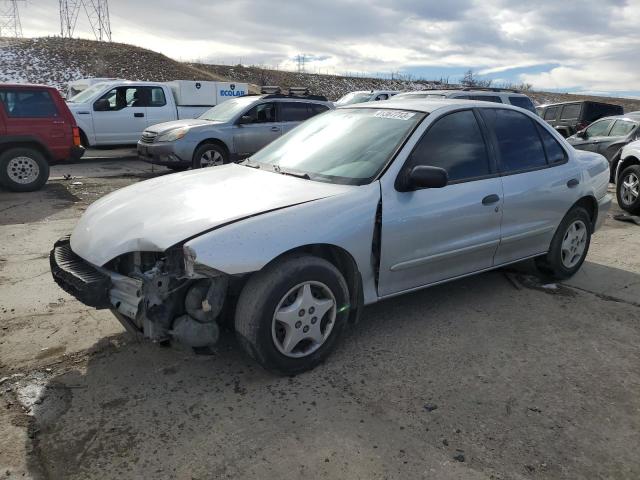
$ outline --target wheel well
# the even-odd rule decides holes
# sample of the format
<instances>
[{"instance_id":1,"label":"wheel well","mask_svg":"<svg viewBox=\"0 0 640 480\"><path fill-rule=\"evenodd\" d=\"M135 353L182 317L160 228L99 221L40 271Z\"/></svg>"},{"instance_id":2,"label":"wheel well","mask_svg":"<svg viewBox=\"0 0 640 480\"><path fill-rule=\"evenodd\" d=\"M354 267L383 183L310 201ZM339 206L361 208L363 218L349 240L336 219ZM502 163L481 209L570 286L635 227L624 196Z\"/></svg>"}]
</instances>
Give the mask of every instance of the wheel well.
<instances>
[{"instance_id":1,"label":"wheel well","mask_svg":"<svg viewBox=\"0 0 640 480\"><path fill-rule=\"evenodd\" d=\"M87 135L86 134L81 128L78 128L80 136L81 141L81 145L87 148L90 147L90 146Z\"/></svg>"},{"instance_id":2,"label":"wheel well","mask_svg":"<svg viewBox=\"0 0 640 480\"><path fill-rule=\"evenodd\" d=\"M0 154L1 154L13 148L30 148L37 151L43 155L47 161L52 162L52 157L49 151L45 147L40 144L36 142L22 141L16 142L9 142L0 144Z\"/></svg>"},{"instance_id":3,"label":"wheel well","mask_svg":"<svg viewBox=\"0 0 640 480\"><path fill-rule=\"evenodd\" d=\"M364 303L364 298L361 275L351 254L344 249L335 245L327 244L312 244L298 247L283 253L268 263L272 263L287 255L294 253L304 253L322 258L330 262L339 270L346 280L349 291L351 309L350 307L349 322L356 322L361 314Z\"/></svg>"},{"instance_id":4,"label":"wheel well","mask_svg":"<svg viewBox=\"0 0 640 480\"><path fill-rule=\"evenodd\" d=\"M595 225L597 219L598 209L598 204L595 198L591 196L585 196L580 199L574 204L572 208L575 207L581 207L585 209L589 214L592 224Z\"/></svg>"},{"instance_id":5,"label":"wheel well","mask_svg":"<svg viewBox=\"0 0 640 480\"><path fill-rule=\"evenodd\" d=\"M637 158L633 156L628 156L630 157L627 157L623 160L619 162L618 175L621 175L624 169L631 165L638 164L640 165L640 160ZM618 179L619 178L616 178L616 184Z\"/></svg>"},{"instance_id":6,"label":"wheel well","mask_svg":"<svg viewBox=\"0 0 640 480\"><path fill-rule=\"evenodd\" d=\"M214 144L219 146L225 150L227 161L229 160L230 151L226 144L222 141L218 139L206 139L202 141L195 147L194 152L203 145L206 144Z\"/></svg>"}]
</instances>

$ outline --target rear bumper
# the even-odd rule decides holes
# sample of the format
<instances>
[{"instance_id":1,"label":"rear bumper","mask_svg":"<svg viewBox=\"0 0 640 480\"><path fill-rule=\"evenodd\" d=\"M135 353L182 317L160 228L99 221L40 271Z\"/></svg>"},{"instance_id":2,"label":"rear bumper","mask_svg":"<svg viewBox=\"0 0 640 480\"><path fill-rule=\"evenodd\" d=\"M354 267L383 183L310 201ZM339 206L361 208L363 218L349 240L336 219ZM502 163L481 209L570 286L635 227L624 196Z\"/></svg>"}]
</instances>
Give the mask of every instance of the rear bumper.
<instances>
[{"instance_id":1,"label":"rear bumper","mask_svg":"<svg viewBox=\"0 0 640 480\"><path fill-rule=\"evenodd\" d=\"M594 232L601 228L606 218L611 206L612 202L612 196L609 194L604 195L598 202L598 211L597 218L594 225Z\"/></svg>"},{"instance_id":2,"label":"rear bumper","mask_svg":"<svg viewBox=\"0 0 640 480\"><path fill-rule=\"evenodd\" d=\"M108 295L111 285L111 280L109 276L100 271L95 267L84 260L73 252L70 245L70 237L66 236L57 241L50 253L50 267L54 281L65 291L86 305L99 309L113 308Z\"/></svg>"},{"instance_id":3,"label":"rear bumper","mask_svg":"<svg viewBox=\"0 0 640 480\"><path fill-rule=\"evenodd\" d=\"M83 156L85 152L85 148L82 146L73 146L70 151L69 156L69 160L73 161L77 161L78 160Z\"/></svg>"}]
</instances>

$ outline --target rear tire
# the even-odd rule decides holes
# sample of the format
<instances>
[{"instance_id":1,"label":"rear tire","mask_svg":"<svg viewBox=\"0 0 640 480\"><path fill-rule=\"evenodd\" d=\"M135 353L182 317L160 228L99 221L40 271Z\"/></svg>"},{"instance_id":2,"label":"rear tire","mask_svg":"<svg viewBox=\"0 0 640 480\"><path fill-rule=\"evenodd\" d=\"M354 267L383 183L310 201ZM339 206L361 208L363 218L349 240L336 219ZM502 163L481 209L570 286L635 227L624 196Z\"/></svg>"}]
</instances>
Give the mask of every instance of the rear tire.
<instances>
[{"instance_id":1,"label":"rear tire","mask_svg":"<svg viewBox=\"0 0 640 480\"><path fill-rule=\"evenodd\" d=\"M587 255L590 244L590 240L593 229L591 219L587 211L581 207L574 207L566 214L553 237L549 251L546 255L535 259L536 265L541 272L555 279L561 280L570 278L580 269Z\"/></svg>"},{"instance_id":2,"label":"rear tire","mask_svg":"<svg viewBox=\"0 0 640 480\"><path fill-rule=\"evenodd\" d=\"M0 155L0 184L9 190L16 192L26 192L38 190L46 183L49 177L49 165L46 159L39 151L29 148L18 147L8 150Z\"/></svg>"},{"instance_id":3,"label":"rear tire","mask_svg":"<svg viewBox=\"0 0 640 480\"><path fill-rule=\"evenodd\" d=\"M624 169L617 182L616 189L617 200L620 207L621 208L633 215L640 215L640 165L632 165Z\"/></svg>"},{"instance_id":4,"label":"rear tire","mask_svg":"<svg viewBox=\"0 0 640 480\"><path fill-rule=\"evenodd\" d=\"M192 163L192 168L202 168L214 166L217 166L228 163L228 154L224 148L217 144L209 143L205 143L196 149L193 156Z\"/></svg>"},{"instance_id":5,"label":"rear tire","mask_svg":"<svg viewBox=\"0 0 640 480\"><path fill-rule=\"evenodd\" d=\"M235 326L239 341L248 354L267 370L286 375L293 375L312 369L324 360L334 348L346 325L349 313L349 291L343 276L335 266L322 258L301 254L287 256L253 274L241 292L236 309Z\"/></svg>"}]
</instances>

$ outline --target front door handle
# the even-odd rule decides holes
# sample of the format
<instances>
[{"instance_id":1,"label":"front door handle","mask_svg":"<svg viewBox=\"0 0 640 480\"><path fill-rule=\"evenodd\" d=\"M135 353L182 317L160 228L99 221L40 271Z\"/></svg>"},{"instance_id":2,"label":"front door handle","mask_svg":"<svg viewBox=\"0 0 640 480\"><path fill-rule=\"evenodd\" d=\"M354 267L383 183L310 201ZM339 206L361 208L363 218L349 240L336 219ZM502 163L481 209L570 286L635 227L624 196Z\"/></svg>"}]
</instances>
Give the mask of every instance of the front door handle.
<instances>
[{"instance_id":1,"label":"front door handle","mask_svg":"<svg viewBox=\"0 0 640 480\"><path fill-rule=\"evenodd\" d=\"M144 113L134 113L134 117L139 118L140 118L144 117Z\"/></svg>"},{"instance_id":2,"label":"front door handle","mask_svg":"<svg viewBox=\"0 0 640 480\"><path fill-rule=\"evenodd\" d=\"M574 178L575 179L571 179L567 182L567 186L570 188L574 188L580 184L579 180Z\"/></svg>"},{"instance_id":3,"label":"front door handle","mask_svg":"<svg viewBox=\"0 0 640 480\"><path fill-rule=\"evenodd\" d=\"M497 194L492 194L483 198L482 203L484 205L491 205L495 203L499 202L500 198Z\"/></svg>"},{"instance_id":4,"label":"front door handle","mask_svg":"<svg viewBox=\"0 0 640 480\"><path fill-rule=\"evenodd\" d=\"M271 127L271 131L276 132L280 131L280 127L273 126L275 127Z\"/></svg>"}]
</instances>

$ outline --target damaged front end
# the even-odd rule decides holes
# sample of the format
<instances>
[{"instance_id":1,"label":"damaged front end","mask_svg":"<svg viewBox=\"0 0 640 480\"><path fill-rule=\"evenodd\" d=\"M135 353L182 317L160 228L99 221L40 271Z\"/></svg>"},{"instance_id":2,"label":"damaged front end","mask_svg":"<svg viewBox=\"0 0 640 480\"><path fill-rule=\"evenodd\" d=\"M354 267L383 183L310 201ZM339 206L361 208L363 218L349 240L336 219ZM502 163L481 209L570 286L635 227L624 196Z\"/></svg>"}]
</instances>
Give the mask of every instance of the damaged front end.
<instances>
[{"instance_id":1,"label":"damaged front end","mask_svg":"<svg viewBox=\"0 0 640 480\"><path fill-rule=\"evenodd\" d=\"M51 270L55 281L66 291L84 303L99 309L109 308L130 333L141 334L155 342L164 342L173 340L192 347L209 347L217 342L219 335L219 320L229 292L229 279L227 275L216 270L196 264L193 252L187 247L175 247L163 252L135 252L124 254L99 267L90 264L74 253L70 247L69 236L56 242L50 256Z\"/></svg>"}]
</instances>

